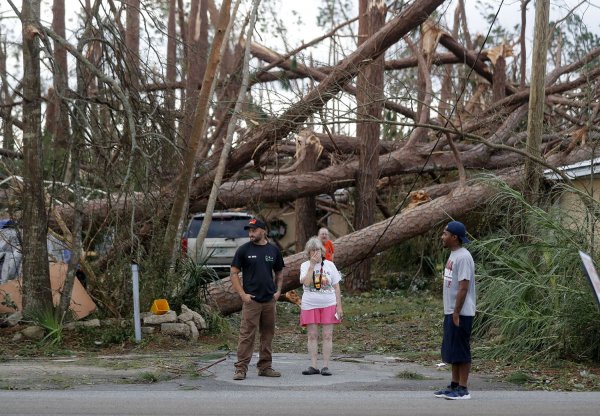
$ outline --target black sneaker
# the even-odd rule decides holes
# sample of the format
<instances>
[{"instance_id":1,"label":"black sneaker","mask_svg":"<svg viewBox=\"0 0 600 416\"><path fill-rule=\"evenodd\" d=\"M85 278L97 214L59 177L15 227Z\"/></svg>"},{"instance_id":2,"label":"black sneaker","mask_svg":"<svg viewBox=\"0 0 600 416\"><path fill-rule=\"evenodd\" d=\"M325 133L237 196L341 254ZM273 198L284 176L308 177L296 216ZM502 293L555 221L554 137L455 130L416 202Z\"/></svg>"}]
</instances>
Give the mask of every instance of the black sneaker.
<instances>
[{"instance_id":1,"label":"black sneaker","mask_svg":"<svg viewBox=\"0 0 600 416\"><path fill-rule=\"evenodd\" d=\"M434 392L434 396L440 398L445 398L448 394L452 393L455 389L452 385L448 385L445 389L437 390L439 391Z\"/></svg>"},{"instance_id":2,"label":"black sneaker","mask_svg":"<svg viewBox=\"0 0 600 416\"><path fill-rule=\"evenodd\" d=\"M465 387L459 386L453 391L445 395L444 398L450 400L466 400L471 399L471 396L469 392Z\"/></svg>"}]
</instances>

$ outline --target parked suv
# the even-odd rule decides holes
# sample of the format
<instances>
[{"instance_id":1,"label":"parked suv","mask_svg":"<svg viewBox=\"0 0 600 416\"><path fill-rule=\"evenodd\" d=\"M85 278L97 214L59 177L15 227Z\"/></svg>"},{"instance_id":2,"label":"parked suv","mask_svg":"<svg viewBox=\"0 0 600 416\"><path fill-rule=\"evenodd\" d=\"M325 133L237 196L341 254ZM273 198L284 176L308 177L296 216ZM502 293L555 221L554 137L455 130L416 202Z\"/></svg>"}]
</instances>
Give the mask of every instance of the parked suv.
<instances>
[{"instance_id":1,"label":"parked suv","mask_svg":"<svg viewBox=\"0 0 600 416\"><path fill-rule=\"evenodd\" d=\"M182 240L182 252L197 263L203 263L221 273L229 272L231 263L237 248L243 244L249 241L248 232L244 227L253 216L246 212L218 211L213 213L212 219L203 247L197 247L196 241L205 216L205 213L194 214L191 219Z\"/></svg>"}]
</instances>

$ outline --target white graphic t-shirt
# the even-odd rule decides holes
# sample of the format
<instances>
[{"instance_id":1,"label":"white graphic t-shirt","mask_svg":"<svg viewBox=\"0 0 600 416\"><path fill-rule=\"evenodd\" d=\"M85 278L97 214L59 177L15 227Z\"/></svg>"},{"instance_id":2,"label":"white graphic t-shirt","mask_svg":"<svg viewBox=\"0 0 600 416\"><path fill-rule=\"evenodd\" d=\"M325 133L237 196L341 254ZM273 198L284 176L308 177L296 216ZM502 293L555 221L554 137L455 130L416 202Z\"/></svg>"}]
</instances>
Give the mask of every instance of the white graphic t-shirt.
<instances>
[{"instance_id":1,"label":"white graphic t-shirt","mask_svg":"<svg viewBox=\"0 0 600 416\"><path fill-rule=\"evenodd\" d=\"M318 277L322 272L322 276L326 278L327 284L321 286L319 290L314 288L312 276L303 286L303 293L301 307L304 311L317 308L322 308L336 305L336 299L334 285L340 283L341 276L334 263L328 260L324 260L323 265L317 264L314 268L314 273ZM300 277L306 275L311 261L307 261L301 264L300 271Z\"/></svg>"},{"instance_id":2,"label":"white graphic t-shirt","mask_svg":"<svg viewBox=\"0 0 600 416\"><path fill-rule=\"evenodd\" d=\"M443 292L444 314L453 314L458 290L459 281L464 280L469 280L469 288L460 315L467 316L475 316L476 308L476 300L475 279L474 270L475 268L473 259L469 251L466 248L462 247L452 252L451 253L445 267L443 277Z\"/></svg>"}]
</instances>

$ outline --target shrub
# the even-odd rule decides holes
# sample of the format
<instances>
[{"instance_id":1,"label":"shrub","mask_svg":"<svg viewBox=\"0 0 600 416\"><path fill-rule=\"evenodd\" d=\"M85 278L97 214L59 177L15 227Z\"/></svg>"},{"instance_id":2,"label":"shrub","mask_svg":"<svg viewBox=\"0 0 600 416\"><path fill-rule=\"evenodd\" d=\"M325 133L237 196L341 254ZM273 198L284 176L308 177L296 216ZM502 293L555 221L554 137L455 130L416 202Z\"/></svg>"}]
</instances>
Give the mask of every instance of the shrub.
<instances>
[{"instance_id":1,"label":"shrub","mask_svg":"<svg viewBox=\"0 0 600 416\"><path fill-rule=\"evenodd\" d=\"M503 214L520 217L529 231L525 233L514 233L507 229L502 229L493 236L473 243L471 247L477 258L478 315L475 326L475 336L488 338L493 345L481 350L488 357L523 358L532 356L545 359L569 358L600 360L600 322L596 305L588 283L583 273L578 250L593 252L586 227L580 223L577 227L573 227L577 222L569 221L569 214L554 207L544 209L528 204L520 193L501 183L496 202L503 203L519 210ZM582 194L589 206L598 204ZM578 192L569 187L566 192Z\"/></svg>"}]
</instances>

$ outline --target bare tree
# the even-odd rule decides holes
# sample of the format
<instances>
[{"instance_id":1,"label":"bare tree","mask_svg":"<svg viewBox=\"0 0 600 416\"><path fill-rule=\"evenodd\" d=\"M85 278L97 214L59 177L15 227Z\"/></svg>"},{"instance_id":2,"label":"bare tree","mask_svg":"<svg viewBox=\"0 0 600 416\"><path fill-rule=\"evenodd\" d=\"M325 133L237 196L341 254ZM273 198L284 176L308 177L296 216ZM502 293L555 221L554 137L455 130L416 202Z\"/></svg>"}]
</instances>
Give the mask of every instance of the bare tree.
<instances>
[{"instance_id":1,"label":"bare tree","mask_svg":"<svg viewBox=\"0 0 600 416\"><path fill-rule=\"evenodd\" d=\"M52 298L49 271L47 247L47 216L44 198L45 194L42 184L43 178L43 158L41 138L41 105L40 76L40 32L36 29L40 14L40 0L23 0L21 15L23 42L23 65L24 69L23 80L23 146L24 162L23 179L24 183L23 194L23 214L22 218L23 234L23 246L27 247L23 260L23 311L29 315L52 309Z\"/></svg>"},{"instance_id":2,"label":"bare tree","mask_svg":"<svg viewBox=\"0 0 600 416\"><path fill-rule=\"evenodd\" d=\"M208 66L203 79L192 128L187 139L187 148L182 171L179 177L175 194L175 200L173 204L163 242L163 254L171 258L174 251L174 244L178 227L184 216L184 209L188 199L190 185L193 179L196 156L204 130L210 96L211 87L220 59L220 52L227 26L229 21L230 1L226 0L222 3L219 19L219 24L216 35L213 40Z\"/></svg>"},{"instance_id":3,"label":"bare tree","mask_svg":"<svg viewBox=\"0 0 600 416\"><path fill-rule=\"evenodd\" d=\"M360 229L372 224L376 207L376 184L378 177L378 161L383 95L383 56L379 56L370 65L365 67L358 73L357 82L357 136L361 138L361 143L359 157L359 166L356 184L355 207L353 223L355 229ZM385 3L381 0L359 0L359 46L375 33L384 25L386 12ZM365 258L359 264L346 278L346 287L353 291L367 291L370 287L370 261Z\"/></svg>"}]
</instances>

